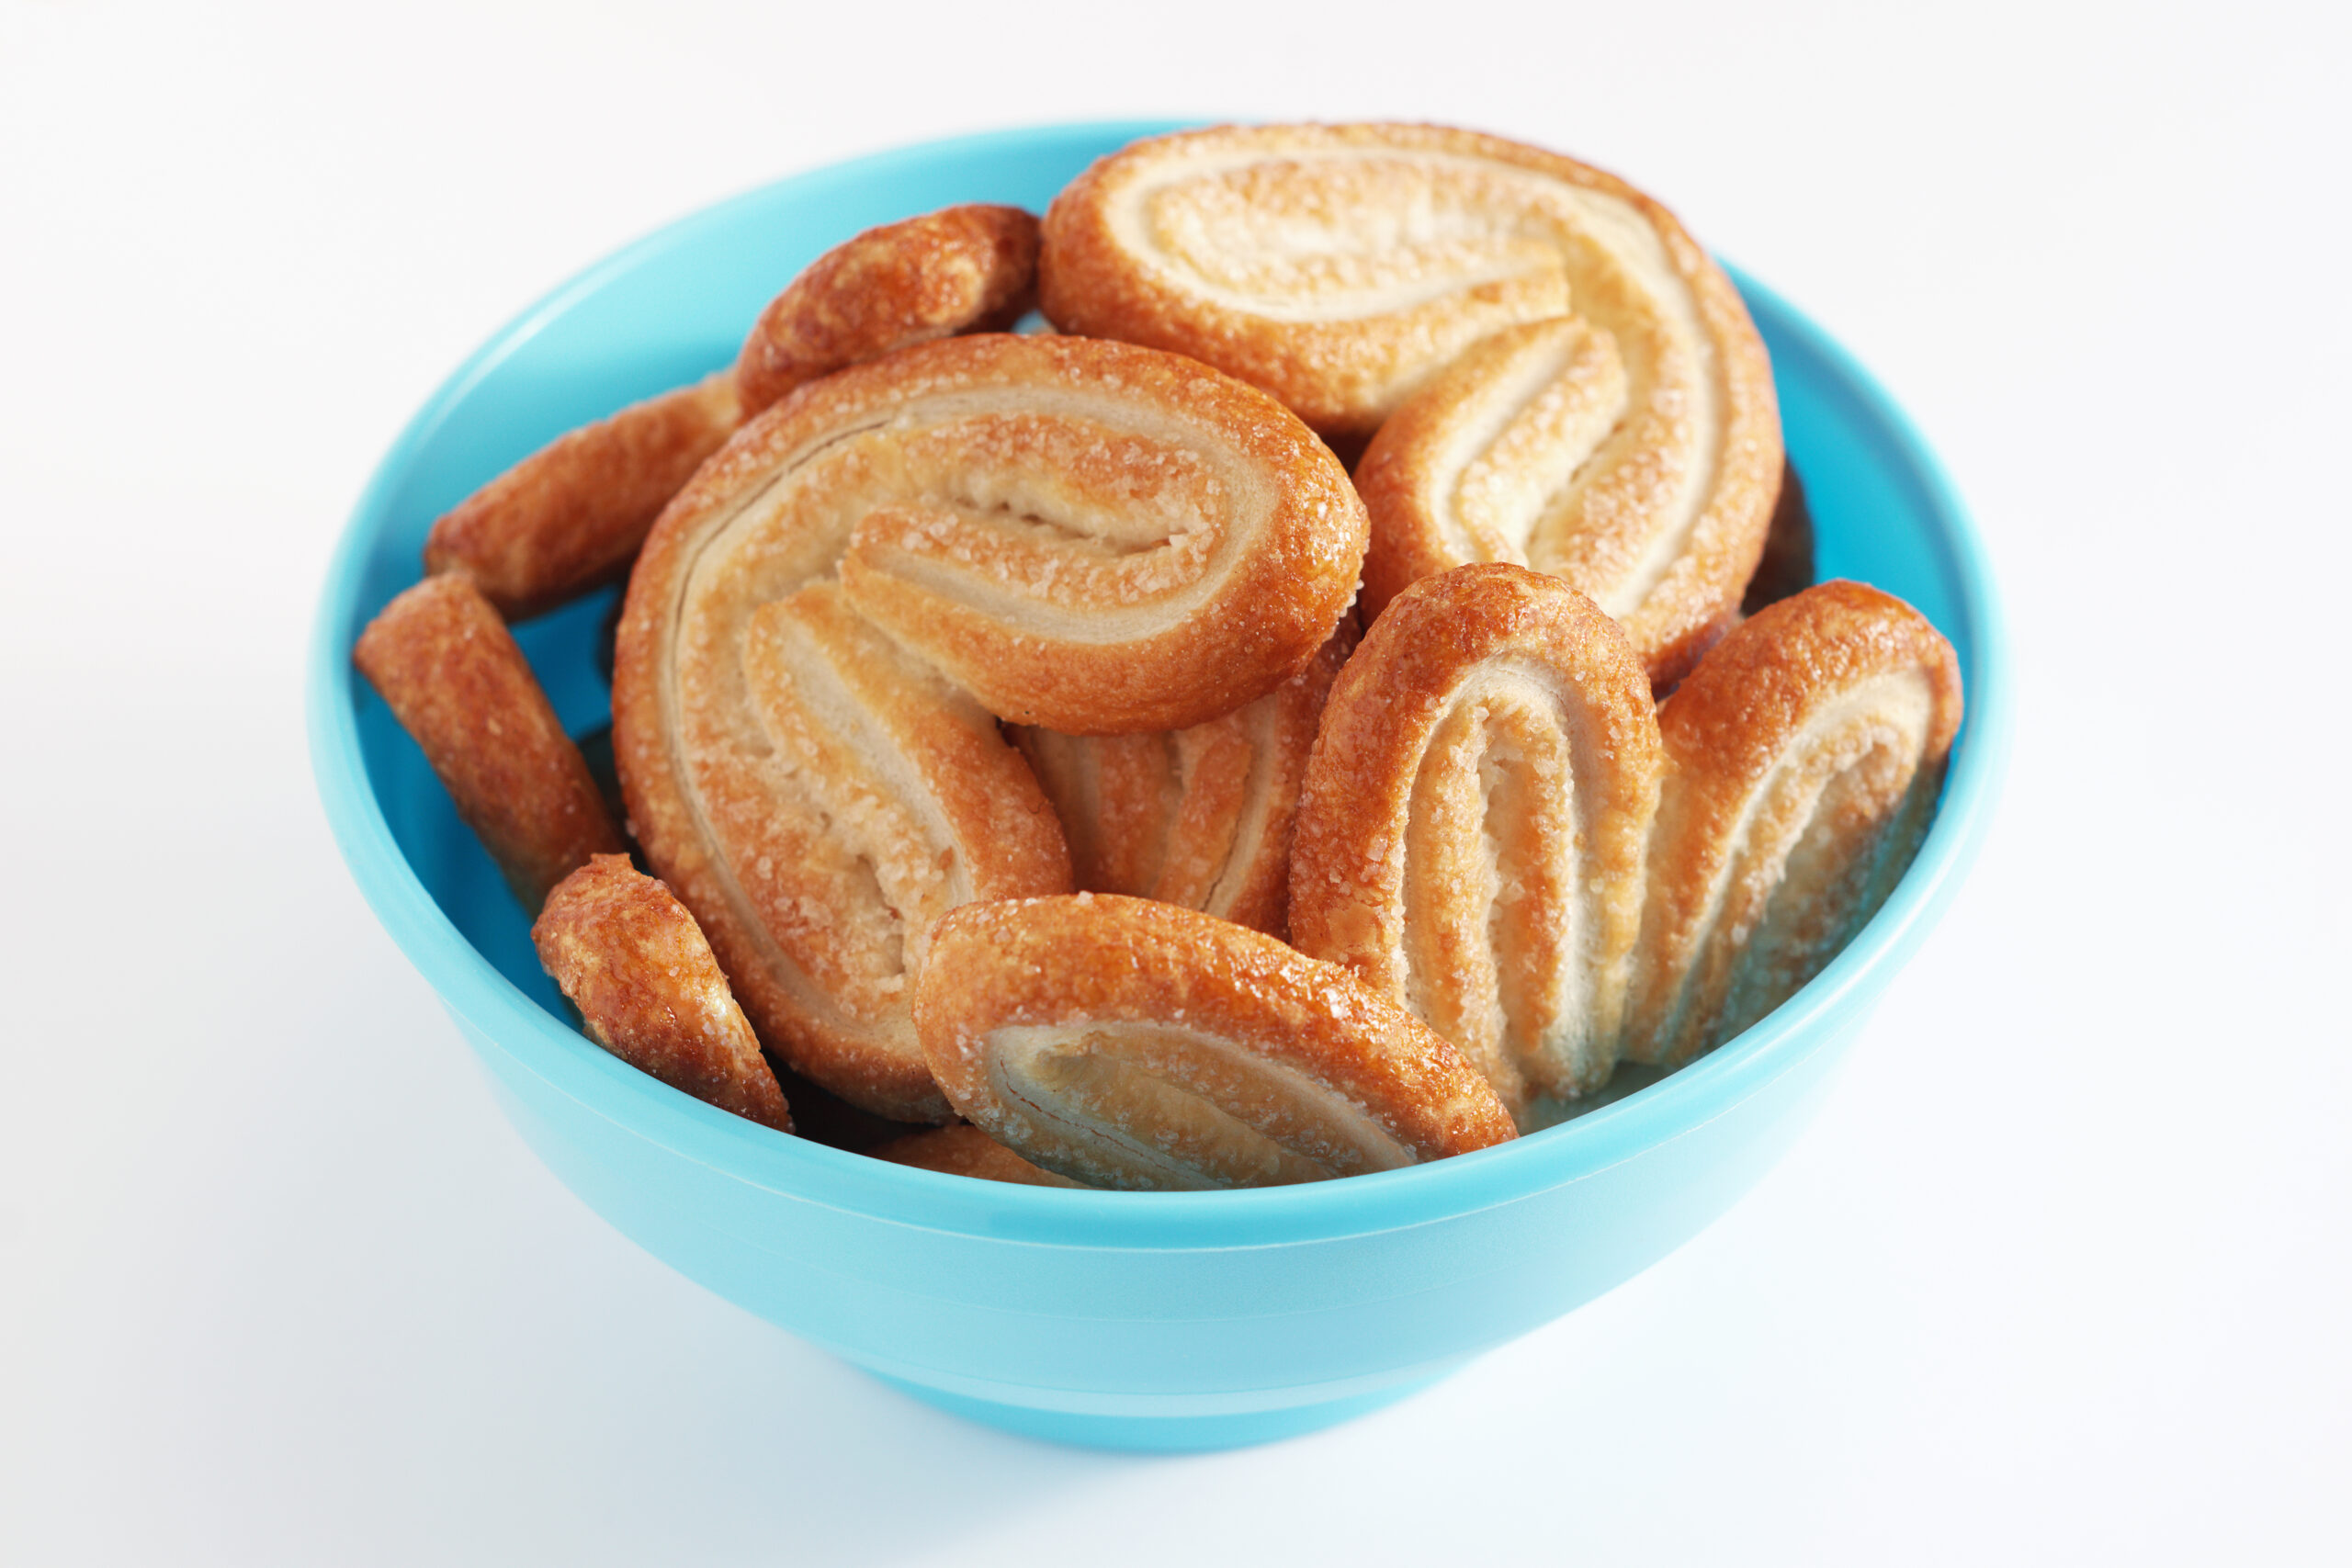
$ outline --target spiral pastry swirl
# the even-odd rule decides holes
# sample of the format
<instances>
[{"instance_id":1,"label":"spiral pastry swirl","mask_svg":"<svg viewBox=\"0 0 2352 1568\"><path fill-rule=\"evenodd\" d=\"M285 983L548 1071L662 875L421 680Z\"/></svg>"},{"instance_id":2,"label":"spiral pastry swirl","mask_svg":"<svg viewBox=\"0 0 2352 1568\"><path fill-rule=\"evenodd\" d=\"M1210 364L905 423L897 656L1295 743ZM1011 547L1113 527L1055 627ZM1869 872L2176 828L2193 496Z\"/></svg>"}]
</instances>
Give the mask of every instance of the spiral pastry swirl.
<instances>
[{"instance_id":1,"label":"spiral pastry swirl","mask_svg":"<svg viewBox=\"0 0 2352 1568\"><path fill-rule=\"evenodd\" d=\"M1343 963L1464 1050L1517 1116L1535 1096L1575 1098L1604 1083L1614 1066L1642 903L1644 852L1657 798L1660 756L1647 679L1617 626L1565 582L1508 565L1462 567L1408 588L1373 627L1334 686L1304 785L1293 849L1291 931L1301 952Z\"/></svg>"},{"instance_id":2,"label":"spiral pastry swirl","mask_svg":"<svg viewBox=\"0 0 2352 1568\"><path fill-rule=\"evenodd\" d=\"M1833 580L1765 608L1717 646L1658 712L1667 767L1649 857L1648 895L1624 1052L1631 1060L1675 1066L1744 1031L1815 976L1879 908L1914 857L1930 821L1963 706L1957 661L1951 645L1909 604L1865 584Z\"/></svg>"},{"instance_id":3,"label":"spiral pastry swirl","mask_svg":"<svg viewBox=\"0 0 2352 1568\"><path fill-rule=\"evenodd\" d=\"M910 1121L948 1115L914 1041L908 988L936 917L962 902L1069 890L1069 859L1051 808L994 719L1046 720L1066 730L1182 728L1259 697L1310 661L1344 606L1363 538L1362 511L1338 466L1297 421L1265 397L1201 367L1124 344L978 335L917 346L804 386L741 430L663 513L633 574L616 639L614 742L632 823L654 866L702 924L762 1040L800 1072L864 1108Z\"/></svg>"},{"instance_id":4,"label":"spiral pastry swirl","mask_svg":"<svg viewBox=\"0 0 2352 1568\"><path fill-rule=\"evenodd\" d=\"M1620 180L1563 156L1469 131L1406 125L1227 127L1144 141L1097 164L1057 198L1046 220L1039 283L1043 309L1061 329L1145 343L1193 355L1270 390L1341 446L1381 432L1358 475L1375 524L1365 583L1370 615L1409 581L1452 565L1499 559L1565 576L1623 622L1661 686L1678 678L1730 621L1760 548L1781 464L1778 416L1766 354L1735 288L1667 210Z\"/></svg>"}]
</instances>

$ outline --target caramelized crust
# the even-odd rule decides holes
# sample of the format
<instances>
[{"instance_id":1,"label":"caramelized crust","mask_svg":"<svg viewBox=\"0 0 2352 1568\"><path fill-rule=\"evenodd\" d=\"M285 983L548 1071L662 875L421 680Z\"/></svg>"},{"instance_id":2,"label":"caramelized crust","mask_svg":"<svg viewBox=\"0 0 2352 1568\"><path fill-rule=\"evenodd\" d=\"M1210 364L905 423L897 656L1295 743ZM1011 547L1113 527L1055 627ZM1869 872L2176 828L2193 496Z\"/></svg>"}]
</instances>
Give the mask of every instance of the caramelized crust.
<instances>
[{"instance_id":1,"label":"caramelized crust","mask_svg":"<svg viewBox=\"0 0 2352 1568\"><path fill-rule=\"evenodd\" d=\"M786 1100L707 943L690 915L660 882L637 873L624 855L599 854L562 881L550 895L531 931L542 965L580 1011L588 1036L629 1065L713 1105L788 1134L794 1130Z\"/></svg>"},{"instance_id":2,"label":"caramelized crust","mask_svg":"<svg viewBox=\"0 0 2352 1568\"><path fill-rule=\"evenodd\" d=\"M695 384L626 408L611 417L567 434L490 482L435 524L425 546L425 570L432 574L457 572L470 577L508 620L526 619L624 576L657 515L705 459L721 446L741 422L733 376L722 371Z\"/></svg>"},{"instance_id":3,"label":"caramelized crust","mask_svg":"<svg viewBox=\"0 0 2352 1568\"><path fill-rule=\"evenodd\" d=\"M1649 861L1649 890L1625 1054L1635 1061L1678 1066L1759 1020L1818 972L1877 910L1908 865L1928 827L1962 706L1957 660L1946 639L1904 602L1865 585L1834 580L1762 610L1713 649L1658 714L1668 768Z\"/></svg>"},{"instance_id":4,"label":"caramelized crust","mask_svg":"<svg viewBox=\"0 0 2352 1568\"><path fill-rule=\"evenodd\" d=\"M1395 412L1372 442L1355 477L1374 523L1363 601L1374 615L1407 583L1464 561L1509 561L1563 577L1622 622L1658 688L1671 685L1731 624L1763 547L1778 481L1777 434L1770 468L1748 464L1718 474L1712 496L1700 488L1708 431L1654 384L1645 388L1617 337L1573 315L1508 328L1470 349ZM1661 364L1676 364L1673 344L1660 340L1645 346Z\"/></svg>"},{"instance_id":5,"label":"caramelized crust","mask_svg":"<svg viewBox=\"0 0 2352 1568\"><path fill-rule=\"evenodd\" d=\"M1368 616L1415 578L1466 561L1510 561L1564 575L1626 625L1656 682L1669 686L1731 621L1760 547L1781 459L1777 410L1765 351L1734 288L1666 209L1613 176L1542 150L1464 131L1406 125L1227 127L1143 141L1097 164L1057 198L1045 221L1041 302L1057 327L1188 353L1271 391L1335 442L1379 434L1358 468L1376 525L1365 584Z\"/></svg>"},{"instance_id":6,"label":"caramelized crust","mask_svg":"<svg viewBox=\"0 0 2352 1568\"><path fill-rule=\"evenodd\" d=\"M1186 906L1280 938L1286 935L1290 846L1299 789L1328 692L1356 641L1351 625L1343 625L1304 671L1272 693L1223 716L1176 733L1076 738L1024 727L1012 734L1063 824L1079 887L1088 891L1136 896Z\"/></svg>"},{"instance_id":7,"label":"caramelized crust","mask_svg":"<svg viewBox=\"0 0 2352 1568\"><path fill-rule=\"evenodd\" d=\"M805 382L909 345L970 331L998 332L1012 325L1033 301L1038 221L1020 208L969 203L866 231L817 259L765 309L742 347L734 377L747 419Z\"/></svg>"},{"instance_id":8,"label":"caramelized crust","mask_svg":"<svg viewBox=\"0 0 2352 1568\"><path fill-rule=\"evenodd\" d=\"M1561 581L1507 565L1461 567L1408 588L1374 626L1335 684L1306 774L1292 856L1291 931L1301 952L1342 963L1463 1049L1517 1115L1538 1095L1572 1099L1600 1087L1614 1066L1642 900L1643 852L1658 795L1659 746L1647 679L1616 624Z\"/></svg>"},{"instance_id":9,"label":"caramelized crust","mask_svg":"<svg viewBox=\"0 0 2352 1568\"><path fill-rule=\"evenodd\" d=\"M1083 1185L1033 1164L972 1125L956 1123L902 1136L867 1151L874 1157L933 1171L1011 1183L1070 1188Z\"/></svg>"},{"instance_id":10,"label":"caramelized crust","mask_svg":"<svg viewBox=\"0 0 2352 1568\"><path fill-rule=\"evenodd\" d=\"M504 621L469 580L460 576L429 577L392 600L361 635L353 660L417 743L453 799L460 818L477 834L527 910L537 911L550 888L597 852L618 852L625 847L579 750L567 736Z\"/></svg>"},{"instance_id":11,"label":"caramelized crust","mask_svg":"<svg viewBox=\"0 0 2352 1568\"><path fill-rule=\"evenodd\" d=\"M923 344L808 384L752 423L683 491L654 530L632 579L616 642L614 742L633 825L651 862L702 922L763 1040L796 1069L864 1108L905 1121L944 1119L907 1017L907 985L935 915L963 901L1068 890L1069 863L1049 806L989 714L1075 729L1183 728L1257 698L1309 662L1344 608L1363 545L1361 507L1329 453L1277 404L1200 366L1125 344L983 334Z\"/></svg>"},{"instance_id":12,"label":"caramelized crust","mask_svg":"<svg viewBox=\"0 0 2352 1568\"><path fill-rule=\"evenodd\" d=\"M1133 1190L1273 1185L1389 1168L1489 1145L1514 1135L1510 1118L1480 1076L1446 1043L1338 967L1307 959L1274 939L1192 910L1147 900L1086 895L966 906L942 922L917 987L916 1019L934 1076L962 1115L1030 1161L1091 1185Z\"/></svg>"}]
</instances>

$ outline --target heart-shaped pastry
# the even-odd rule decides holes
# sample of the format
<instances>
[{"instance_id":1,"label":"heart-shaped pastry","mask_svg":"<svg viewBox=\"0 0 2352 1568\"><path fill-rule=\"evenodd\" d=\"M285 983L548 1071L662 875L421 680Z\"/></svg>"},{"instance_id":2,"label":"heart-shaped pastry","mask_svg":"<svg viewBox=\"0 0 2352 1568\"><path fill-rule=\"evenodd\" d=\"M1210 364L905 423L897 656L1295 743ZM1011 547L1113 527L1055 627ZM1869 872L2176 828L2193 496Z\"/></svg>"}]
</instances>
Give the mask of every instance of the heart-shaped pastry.
<instances>
[{"instance_id":1,"label":"heart-shaped pastry","mask_svg":"<svg viewBox=\"0 0 2352 1568\"><path fill-rule=\"evenodd\" d=\"M652 863L703 924L762 1040L808 1077L866 1109L911 1121L947 1115L914 1040L906 988L936 915L965 901L1068 890L1069 863L1052 810L989 716L1080 731L1186 728L1275 689L1312 660L1345 607L1363 540L1362 508L1329 451L1272 400L1201 366L1128 344L983 334L920 345L804 386L743 428L664 512L632 577L616 646L615 746L634 828Z\"/></svg>"},{"instance_id":2,"label":"heart-shaped pastry","mask_svg":"<svg viewBox=\"0 0 2352 1568\"><path fill-rule=\"evenodd\" d=\"M1632 1060L1676 1066L1747 1028L1815 976L1882 905L1914 857L1930 820L1963 705L1957 660L1951 645L1909 604L1865 584L1833 580L1767 607L1722 641L1658 711L1667 767L1649 860L1648 897L1624 1052Z\"/></svg>"},{"instance_id":3,"label":"heart-shaped pastry","mask_svg":"<svg viewBox=\"0 0 2352 1568\"><path fill-rule=\"evenodd\" d=\"M1292 858L1291 932L1301 952L1342 963L1463 1049L1516 1115L1536 1096L1575 1098L1601 1085L1613 1068L1642 905L1644 853L1657 797L1660 755L1648 680L1618 626L1566 583L1514 566L1460 567L1408 588L1374 626L1335 684L1302 791Z\"/></svg>"},{"instance_id":4,"label":"heart-shaped pastry","mask_svg":"<svg viewBox=\"0 0 2352 1568\"><path fill-rule=\"evenodd\" d=\"M1453 1047L1340 968L1307 958L1270 936L1172 905L1104 895L967 905L943 921L919 983L916 1011L925 1053L941 1085L962 1115L1031 1162L1093 1186L1125 1189L1185 1189L1277 1185L1396 1168L1488 1145L1514 1136L1512 1122L1487 1083Z\"/></svg>"},{"instance_id":5,"label":"heart-shaped pastry","mask_svg":"<svg viewBox=\"0 0 2352 1568\"><path fill-rule=\"evenodd\" d=\"M1736 289L1667 210L1621 180L1567 158L1496 138L1436 126L1379 125L1230 127L1149 139L1099 162L1057 197L1046 217L1039 274L1042 309L1063 330L1122 338L1192 355L1271 391L1341 446L1381 433L1358 471L1375 522L1364 609L1373 617L1407 581L1454 564L1498 559L1563 575L1624 623L1657 683L1670 684L1730 623L1759 552L1781 465L1778 417L1767 355Z\"/></svg>"}]
</instances>

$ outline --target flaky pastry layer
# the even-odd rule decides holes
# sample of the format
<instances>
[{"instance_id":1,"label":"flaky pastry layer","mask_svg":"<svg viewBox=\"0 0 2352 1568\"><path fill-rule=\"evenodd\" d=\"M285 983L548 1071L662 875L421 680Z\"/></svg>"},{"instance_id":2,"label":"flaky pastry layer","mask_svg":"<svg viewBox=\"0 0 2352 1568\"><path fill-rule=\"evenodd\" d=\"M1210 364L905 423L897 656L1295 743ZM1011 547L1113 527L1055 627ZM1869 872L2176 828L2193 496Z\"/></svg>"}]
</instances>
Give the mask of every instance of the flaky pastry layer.
<instances>
[{"instance_id":1,"label":"flaky pastry layer","mask_svg":"<svg viewBox=\"0 0 2352 1568\"><path fill-rule=\"evenodd\" d=\"M1658 713L1667 769L1649 857L1648 889L1625 1055L1641 1062L1678 1066L1753 1024L1818 973L1882 905L1914 857L1930 821L1963 706L1956 656L1948 642L1910 605L1872 587L1833 580L1763 609L1713 649Z\"/></svg>"},{"instance_id":2,"label":"flaky pastry layer","mask_svg":"<svg viewBox=\"0 0 2352 1568\"><path fill-rule=\"evenodd\" d=\"M1648 680L1618 626L1566 583L1514 566L1463 566L1412 585L1374 626L1333 687L1302 791L1292 858L1291 935L1300 951L1343 964L1463 1049L1517 1115L1538 1095L1570 1099L1600 1087L1614 1066L1642 904L1644 852L1657 798L1660 754Z\"/></svg>"},{"instance_id":3,"label":"flaky pastry layer","mask_svg":"<svg viewBox=\"0 0 2352 1568\"><path fill-rule=\"evenodd\" d=\"M964 1117L1032 1162L1094 1186L1127 1189L1192 1189L1282 1184L1394 1168L1486 1146L1514 1135L1510 1120L1484 1080L1452 1046L1339 967L1309 959L1272 938L1195 911L1153 901L1085 895L969 905L943 920L919 984L916 1012L926 1055L941 1086Z\"/></svg>"},{"instance_id":4,"label":"flaky pastry layer","mask_svg":"<svg viewBox=\"0 0 2352 1568\"><path fill-rule=\"evenodd\" d=\"M1368 617L1418 576L1472 561L1507 561L1564 575L1624 623L1660 687L1672 683L1730 621L1760 547L1781 456L1768 357L1736 289L1667 210L1612 175L1539 149L1444 127L1376 125L1229 127L1149 139L1099 162L1057 197L1046 218L1040 302L1058 327L1189 353L1270 390L1327 436L1346 442L1379 433L1357 471L1375 524L1364 585Z\"/></svg>"},{"instance_id":5,"label":"flaky pastry layer","mask_svg":"<svg viewBox=\"0 0 2352 1568\"><path fill-rule=\"evenodd\" d=\"M964 901L1068 890L1070 872L1059 829L1032 774L989 718L1055 716L1062 728L1180 727L1254 699L1310 660L1344 605L1363 534L1352 491L1312 435L1271 400L1203 367L1131 345L982 334L922 345L806 385L754 421L695 478L661 520L632 578L616 643L614 736L633 824L652 862L702 921L763 1040L805 1075L869 1110L911 1121L947 1114L915 1045L905 990L936 915Z\"/></svg>"}]
</instances>

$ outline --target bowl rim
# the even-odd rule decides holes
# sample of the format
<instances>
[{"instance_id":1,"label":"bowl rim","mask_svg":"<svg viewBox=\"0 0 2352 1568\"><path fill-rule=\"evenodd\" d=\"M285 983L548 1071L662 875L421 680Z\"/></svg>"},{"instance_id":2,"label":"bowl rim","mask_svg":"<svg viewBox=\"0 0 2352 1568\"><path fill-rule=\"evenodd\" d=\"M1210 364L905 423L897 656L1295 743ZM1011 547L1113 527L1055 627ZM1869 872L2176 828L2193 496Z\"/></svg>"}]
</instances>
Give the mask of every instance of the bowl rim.
<instances>
[{"instance_id":1,"label":"bowl rim","mask_svg":"<svg viewBox=\"0 0 2352 1568\"><path fill-rule=\"evenodd\" d=\"M617 1129L747 1187L897 1226L1014 1243L1151 1251L1231 1249L1357 1236L1444 1222L1581 1181L1691 1134L1795 1068L1829 1040L1833 1017L1865 998L1879 970L1899 966L1951 900L1990 829L2011 742L2013 694L2007 623L1985 548L1951 478L1906 414L1848 351L1772 290L1724 263L1751 310L1817 359L1881 436L1941 536L1967 631L1963 661L1967 710L1937 817L1918 855L1883 908L1823 972L1766 1018L1715 1051L1626 1098L1502 1145L1404 1169L1294 1187L1193 1193L1114 1193L997 1183L916 1169L772 1132L705 1104L612 1057L512 984L457 931L399 849L367 773L357 734L359 680L349 660L367 561L408 468L457 407L506 356L582 299L655 257L726 226L747 209L805 199L954 157L1123 143L1195 121L1115 120L1021 127L920 142L809 169L687 214L602 258L516 314L451 373L395 437L356 504L326 571L310 649L306 705L313 772L334 836L368 904L495 1070L524 1072Z\"/></svg>"}]
</instances>

